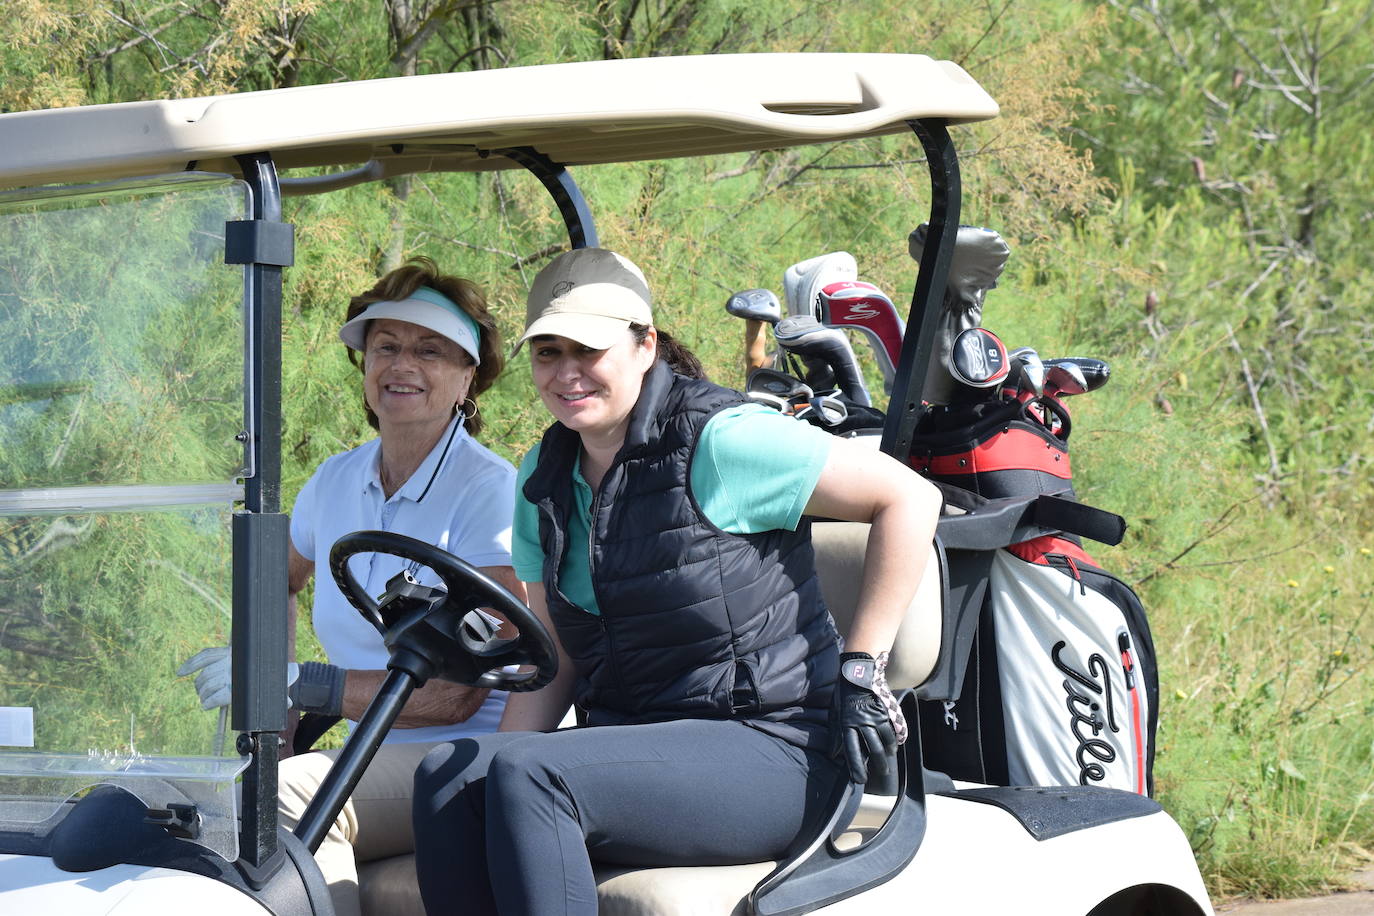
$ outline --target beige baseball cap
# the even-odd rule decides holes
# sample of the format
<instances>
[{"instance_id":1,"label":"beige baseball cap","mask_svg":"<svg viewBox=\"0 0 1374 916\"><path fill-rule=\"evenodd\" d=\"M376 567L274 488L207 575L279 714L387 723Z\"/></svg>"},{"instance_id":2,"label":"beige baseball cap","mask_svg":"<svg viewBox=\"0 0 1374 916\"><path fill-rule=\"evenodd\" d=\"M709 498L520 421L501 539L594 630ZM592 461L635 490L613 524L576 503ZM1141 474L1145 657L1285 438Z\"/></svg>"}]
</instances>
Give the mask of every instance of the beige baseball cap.
<instances>
[{"instance_id":1,"label":"beige baseball cap","mask_svg":"<svg viewBox=\"0 0 1374 916\"><path fill-rule=\"evenodd\" d=\"M559 255L536 275L528 295L525 332L513 349L513 354L530 338L543 335L566 337L593 349L606 349L614 345L630 324L652 325L651 294L643 274L635 264L613 251L597 248L580 248Z\"/></svg>"}]
</instances>

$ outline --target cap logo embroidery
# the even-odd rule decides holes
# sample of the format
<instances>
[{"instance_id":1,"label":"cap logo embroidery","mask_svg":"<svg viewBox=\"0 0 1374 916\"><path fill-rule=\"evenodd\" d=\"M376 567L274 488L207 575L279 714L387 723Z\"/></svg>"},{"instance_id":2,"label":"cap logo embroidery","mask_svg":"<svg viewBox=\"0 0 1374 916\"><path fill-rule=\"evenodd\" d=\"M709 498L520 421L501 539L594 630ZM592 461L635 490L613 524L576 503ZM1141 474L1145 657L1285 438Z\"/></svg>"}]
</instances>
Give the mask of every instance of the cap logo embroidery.
<instances>
[{"instance_id":1,"label":"cap logo embroidery","mask_svg":"<svg viewBox=\"0 0 1374 916\"><path fill-rule=\"evenodd\" d=\"M568 280L558 282L552 287L552 294L553 298L560 298L568 293L575 287L575 282Z\"/></svg>"}]
</instances>

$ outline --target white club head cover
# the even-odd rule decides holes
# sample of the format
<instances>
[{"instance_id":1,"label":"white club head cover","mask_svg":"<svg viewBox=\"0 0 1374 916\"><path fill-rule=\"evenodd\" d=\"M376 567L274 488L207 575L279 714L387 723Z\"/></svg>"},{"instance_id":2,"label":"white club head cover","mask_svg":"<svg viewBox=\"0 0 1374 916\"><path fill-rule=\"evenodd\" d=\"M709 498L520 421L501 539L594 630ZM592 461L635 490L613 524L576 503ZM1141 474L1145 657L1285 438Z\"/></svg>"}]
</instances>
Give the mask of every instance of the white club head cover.
<instances>
[{"instance_id":1,"label":"white club head cover","mask_svg":"<svg viewBox=\"0 0 1374 916\"><path fill-rule=\"evenodd\" d=\"M832 283L845 280L857 280L857 263L849 252L838 251L817 256L793 265L785 270L783 281L784 295L788 315L810 315L820 321L819 293L826 286Z\"/></svg>"}]
</instances>

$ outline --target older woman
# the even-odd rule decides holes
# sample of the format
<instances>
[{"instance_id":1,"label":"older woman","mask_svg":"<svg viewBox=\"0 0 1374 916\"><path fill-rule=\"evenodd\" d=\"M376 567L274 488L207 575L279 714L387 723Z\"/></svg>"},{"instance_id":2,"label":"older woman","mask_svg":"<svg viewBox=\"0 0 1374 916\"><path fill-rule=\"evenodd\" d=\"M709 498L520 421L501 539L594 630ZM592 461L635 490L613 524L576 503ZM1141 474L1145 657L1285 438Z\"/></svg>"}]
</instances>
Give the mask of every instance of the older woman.
<instances>
[{"instance_id":1,"label":"older woman","mask_svg":"<svg viewBox=\"0 0 1374 916\"><path fill-rule=\"evenodd\" d=\"M358 719L384 679L388 656L379 633L347 602L330 575L315 576L317 568L327 570L330 548L340 536L361 529L385 529L429 542L464 559L521 596L525 594L510 565L510 528L515 469L475 440L482 426L476 399L491 386L503 368L502 345L480 289L464 279L440 274L432 261L419 259L384 276L373 288L352 299L339 335L362 374L363 408L380 437L325 460L298 494L292 514L289 577L291 600L315 577L312 624L329 661L293 665L288 691L293 709ZM434 680L415 692L316 854L339 916L360 913L355 863L411 851L410 794L416 765L436 743L496 729L506 701L505 694ZM312 753L283 760L279 777L283 822L295 825L331 764L333 754ZM187 662L179 673L201 670L196 685L206 709L229 703L228 650L212 649ZM380 594L405 562L393 557L364 554L351 560L355 577L372 594Z\"/></svg>"},{"instance_id":2,"label":"older woman","mask_svg":"<svg viewBox=\"0 0 1374 916\"><path fill-rule=\"evenodd\" d=\"M417 870L429 913L596 913L592 861L636 865L719 864L772 859L793 843L842 777L865 781L871 760L894 749L906 728L881 676L886 655L919 581L941 501L934 487L886 455L778 414L701 379L698 361L653 324L648 286L636 265L611 251L586 248L561 255L536 277L528 299L526 334L537 392L556 422L521 465L512 557L533 609L556 632L561 664L557 678L543 690L511 697L498 733L439 746L417 770L415 799ZM863 588L844 650L818 590L807 515L872 522ZM591 727L552 732L575 695Z\"/></svg>"}]
</instances>

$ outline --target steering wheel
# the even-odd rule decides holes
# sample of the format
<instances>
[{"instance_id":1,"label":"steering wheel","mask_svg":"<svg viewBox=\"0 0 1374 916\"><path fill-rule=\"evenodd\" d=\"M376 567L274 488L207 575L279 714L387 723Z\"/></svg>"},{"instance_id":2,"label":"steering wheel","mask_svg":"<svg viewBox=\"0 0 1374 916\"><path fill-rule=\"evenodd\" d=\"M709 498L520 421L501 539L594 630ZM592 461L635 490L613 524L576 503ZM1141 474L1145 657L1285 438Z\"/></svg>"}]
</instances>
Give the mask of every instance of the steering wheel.
<instances>
[{"instance_id":1,"label":"steering wheel","mask_svg":"<svg viewBox=\"0 0 1374 916\"><path fill-rule=\"evenodd\" d=\"M344 597L380 632L393 655L404 648L417 653L434 667L434 676L462 684L516 692L534 690L547 685L557 673L558 661L552 638L544 625L523 602L475 567L430 543L386 531L362 530L341 537L330 550L330 569ZM442 580L448 594L439 593L436 600L407 601L403 598L383 608L357 581L348 566L349 558L367 551L395 556L432 569ZM518 629L518 635L503 639L479 608L491 608ZM420 593L430 592L407 575L407 580ZM522 666L533 670L517 671L514 666Z\"/></svg>"}]
</instances>

